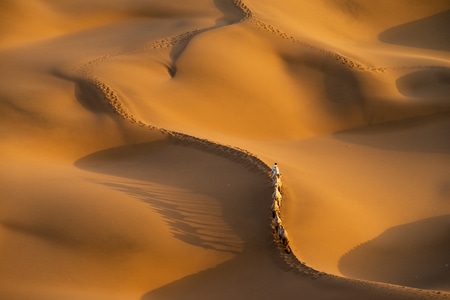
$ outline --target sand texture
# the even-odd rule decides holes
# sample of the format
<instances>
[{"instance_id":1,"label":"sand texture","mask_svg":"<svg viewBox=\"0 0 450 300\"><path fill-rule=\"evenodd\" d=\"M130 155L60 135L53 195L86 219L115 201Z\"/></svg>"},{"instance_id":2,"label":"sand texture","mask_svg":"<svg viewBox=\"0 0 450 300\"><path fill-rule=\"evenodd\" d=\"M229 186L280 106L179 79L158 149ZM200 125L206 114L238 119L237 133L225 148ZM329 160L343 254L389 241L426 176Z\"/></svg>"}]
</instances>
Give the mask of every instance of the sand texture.
<instances>
[{"instance_id":1,"label":"sand texture","mask_svg":"<svg viewBox=\"0 0 450 300\"><path fill-rule=\"evenodd\" d=\"M1 0L0 9L0 300L188 299L450 299L450 2L446 0L419 1L296 0L150 0ZM275 211L289 235L288 249L280 241L271 212L273 187L270 169L277 161L282 180L280 209Z\"/></svg>"}]
</instances>

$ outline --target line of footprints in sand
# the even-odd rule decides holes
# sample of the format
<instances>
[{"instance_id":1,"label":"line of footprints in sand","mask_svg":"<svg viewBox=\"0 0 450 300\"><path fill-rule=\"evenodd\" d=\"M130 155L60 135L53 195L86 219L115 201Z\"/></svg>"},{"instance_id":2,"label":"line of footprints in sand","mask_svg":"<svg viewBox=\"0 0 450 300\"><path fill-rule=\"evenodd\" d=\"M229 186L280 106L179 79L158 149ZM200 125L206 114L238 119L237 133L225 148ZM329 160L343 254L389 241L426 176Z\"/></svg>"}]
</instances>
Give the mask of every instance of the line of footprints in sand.
<instances>
[{"instance_id":1,"label":"line of footprints in sand","mask_svg":"<svg viewBox=\"0 0 450 300\"><path fill-rule=\"evenodd\" d=\"M350 68L355 68L362 71L377 72L385 72L390 70L411 69L436 68L444 68L440 66L418 66L378 67L371 67L367 66L362 63L350 58L344 56L336 52L319 47L298 39L284 32L271 24L266 23L258 19L250 8L241 0L233 0L234 5L241 10L244 16L235 23L246 22L252 26L276 35L282 39L288 40L297 45L308 48L333 58ZM207 31L216 29L216 26L201 28L165 38L159 40L151 41L137 48L120 52L113 54L108 54L90 61L77 69L87 77L92 77L92 69L99 64L108 59L122 55L140 52L150 50L167 49L183 43L187 43L197 35Z\"/></svg>"},{"instance_id":2,"label":"line of footprints in sand","mask_svg":"<svg viewBox=\"0 0 450 300\"><path fill-rule=\"evenodd\" d=\"M235 152L241 152L246 163L260 170L264 169L268 167L252 154L244 150L226 146L202 139L197 138L180 133L153 126L135 118L122 103L118 96L113 89L103 82L98 78L94 76L94 68L106 60L122 55L134 53L148 50L167 49L183 43L189 42L193 37L206 31L215 29L216 26L197 29L163 39L149 42L137 48L113 54L108 54L90 61L76 68L103 96L105 101L109 104L114 112L133 123L137 123L140 126L158 130L167 135L175 141L179 142L192 144L203 147L212 148L223 156L226 149L232 149L233 155L236 160ZM383 72L396 69L406 69L437 68L433 66L385 67L368 67L361 63L332 51L318 47L300 40L286 33L272 25L259 20L251 9L241 0L234 0L233 2L242 12L244 16L237 23L242 22L246 22L252 26L276 35L283 39L288 40L294 44L314 50L334 58L350 68L355 68L362 71L379 72ZM272 197L272 226L274 230L274 236L286 253L290 255L291 251L288 234L282 223L280 209L282 201L282 189L281 176L278 165L275 163L269 176L272 178L274 190ZM319 277L322 273L312 269L297 260L293 260L293 256L289 255L284 258L288 264L295 268L312 274Z\"/></svg>"},{"instance_id":3,"label":"line of footprints in sand","mask_svg":"<svg viewBox=\"0 0 450 300\"><path fill-rule=\"evenodd\" d=\"M250 168L265 174L269 171L268 175L273 181L273 185L274 191L272 197L272 226L274 230L274 238L284 250L287 253L284 259L289 267L301 272L309 274L315 278L322 276L323 274L305 265L297 260L295 256L288 255L292 253L289 243L288 234L282 223L280 208L282 200L282 189L281 174L277 163L271 168L253 154L246 150L231 146L222 145L208 140L187 135L182 133L159 128L136 119L122 104L114 90L97 78L92 75L92 73L86 70L84 74L95 87L99 90L114 112L123 118L131 122L154 130L158 130L163 134L169 137L172 142L195 146L228 158L243 164Z\"/></svg>"}]
</instances>

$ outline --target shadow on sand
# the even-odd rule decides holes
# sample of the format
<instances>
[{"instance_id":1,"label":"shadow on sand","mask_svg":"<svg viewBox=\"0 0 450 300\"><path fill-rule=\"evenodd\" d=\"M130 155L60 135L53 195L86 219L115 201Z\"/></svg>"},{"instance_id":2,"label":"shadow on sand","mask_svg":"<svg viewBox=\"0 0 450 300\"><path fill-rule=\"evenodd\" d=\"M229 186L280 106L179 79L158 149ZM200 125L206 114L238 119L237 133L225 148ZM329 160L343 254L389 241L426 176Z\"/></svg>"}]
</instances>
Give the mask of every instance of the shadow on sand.
<instances>
[{"instance_id":1,"label":"shadow on sand","mask_svg":"<svg viewBox=\"0 0 450 300\"><path fill-rule=\"evenodd\" d=\"M217 9L223 14L221 17L216 19L214 26L200 29L196 32L192 32L186 41L176 44L172 49L170 53L171 62L171 66L169 68L169 73L171 77L175 76L177 72L177 62L179 58L190 42L195 36L206 31L230 25L238 22L244 17L244 13L231 2L233 1L214 0L214 4Z\"/></svg>"},{"instance_id":2,"label":"shadow on sand","mask_svg":"<svg viewBox=\"0 0 450 300\"><path fill-rule=\"evenodd\" d=\"M261 286L261 282L272 282L281 278L291 278L287 292L291 293L290 289L297 289L303 284L298 282L294 272L286 272L289 268L275 244L271 233L270 220L270 210L272 187L264 173L252 171L242 163L234 162L232 157L226 158L191 147L176 145L167 140L117 147L97 152L84 157L75 162L75 167L92 172L116 176L114 180L96 180L91 182L120 191L148 204L151 209L159 213L167 223L174 237L188 243L196 246L235 254L234 258L214 268L187 277L144 295L142 299L174 299L183 295L183 299L194 299L205 298L224 299L244 293L264 298L269 294L274 297L281 292L282 287ZM241 287L237 289L229 289L230 286Z\"/></svg>"},{"instance_id":3,"label":"shadow on sand","mask_svg":"<svg viewBox=\"0 0 450 300\"><path fill-rule=\"evenodd\" d=\"M346 130L334 133L332 137L350 143L388 150L410 152L437 153L449 154L450 150L450 118L450 112L443 111L442 113L416 117L398 121Z\"/></svg>"},{"instance_id":4,"label":"shadow on sand","mask_svg":"<svg viewBox=\"0 0 450 300\"><path fill-rule=\"evenodd\" d=\"M124 180L94 182L121 191L150 205L152 209L161 214L170 227L174 237L191 244L205 248L236 253L242 250L242 243L254 238L255 232L268 232L264 223L265 209L269 210L270 200L270 186L261 174L252 173L243 166L221 157L192 148L174 145L167 141L159 141L109 149L89 155L78 160L75 164L78 168L98 173L102 173L140 181L131 183ZM248 202L241 206L243 201Z\"/></svg>"},{"instance_id":5,"label":"shadow on sand","mask_svg":"<svg viewBox=\"0 0 450 300\"><path fill-rule=\"evenodd\" d=\"M450 290L450 215L444 215L394 227L387 230L377 237L351 250L340 259L339 270L345 275L350 277L427 289Z\"/></svg>"},{"instance_id":6,"label":"shadow on sand","mask_svg":"<svg viewBox=\"0 0 450 300\"><path fill-rule=\"evenodd\" d=\"M383 32L379 36L379 40L386 43L395 44L405 46L425 49L445 51L450 51L450 10L445 11L419 20L418 20L390 28Z\"/></svg>"},{"instance_id":7,"label":"shadow on sand","mask_svg":"<svg viewBox=\"0 0 450 300\"><path fill-rule=\"evenodd\" d=\"M442 68L431 68L410 73L397 79L396 84L399 92L408 97L423 98L444 98L447 103L450 95L450 70Z\"/></svg>"},{"instance_id":8,"label":"shadow on sand","mask_svg":"<svg viewBox=\"0 0 450 300\"><path fill-rule=\"evenodd\" d=\"M190 147L175 145L167 140L131 145L108 149L88 155L74 162L78 168L92 172L117 176L114 180L104 180L94 182L128 194L146 203L166 220L175 238L201 247L234 253L234 258L213 268L188 276L142 295L142 300L153 299L240 299L244 298L261 299L291 298L294 294L306 299L401 299L403 291L391 288L368 289L366 285L328 276L314 277L310 270L301 271L287 262L275 244L270 225L270 208L272 188L264 173L251 171L248 167L230 158L226 158Z\"/></svg>"}]
</instances>

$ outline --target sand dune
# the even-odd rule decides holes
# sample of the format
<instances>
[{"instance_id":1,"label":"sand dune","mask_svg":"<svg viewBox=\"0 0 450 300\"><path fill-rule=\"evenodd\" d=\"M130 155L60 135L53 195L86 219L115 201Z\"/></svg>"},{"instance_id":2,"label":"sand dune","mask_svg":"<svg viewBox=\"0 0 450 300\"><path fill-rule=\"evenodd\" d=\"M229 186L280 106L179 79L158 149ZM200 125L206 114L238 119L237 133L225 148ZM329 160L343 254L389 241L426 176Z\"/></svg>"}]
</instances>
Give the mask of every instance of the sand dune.
<instances>
[{"instance_id":1,"label":"sand dune","mask_svg":"<svg viewBox=\"0 0 450 300\"><path fill-rule=\"evenodd\" d=\"M213 0L175 1L31 1L10 0L1 2L0 69L1 164L0 173L0 299L267 299L449 299L450 139L450 73L448 1L298 1ZM284 253L271 226L271 184L268 167L277 160L283 174L282 220L290 235L291 254Z\"/></svg>"},{"instance_id":2,"label":"sand dune","mask_svg":"<svg viewBox=\"0 0 450 300\"><path fill-rule=\"evenodd\" d=\"M339 265L343 274L354 277L377 281L392 282L400 285L413 286L431 289L449 289L447 270L448 230L449 216L446 215L418 221L388 229L379 236L353 249L342 257Z\"/></svg>"}]
</instances>

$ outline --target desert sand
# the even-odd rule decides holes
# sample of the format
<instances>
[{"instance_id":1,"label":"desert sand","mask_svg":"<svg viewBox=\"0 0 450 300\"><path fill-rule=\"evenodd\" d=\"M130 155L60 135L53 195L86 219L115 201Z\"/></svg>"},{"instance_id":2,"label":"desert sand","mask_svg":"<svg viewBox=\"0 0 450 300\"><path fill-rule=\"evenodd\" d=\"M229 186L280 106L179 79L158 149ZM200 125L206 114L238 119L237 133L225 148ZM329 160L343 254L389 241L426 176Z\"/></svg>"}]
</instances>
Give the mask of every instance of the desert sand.
<instances>
[{"instance_id":1,"label":"desert sand","mask_svg":"<svg viewBox=\"0 0 450 300\"><path fill-rule=\"evenodd\" d=\"M99 0L5 0L0 3L0 155L0 299L450 299L450 5L448 1L279 0L193 0L189 1ZM281 216L289 235L292 253L286 253L274 232L270 210L273 190L269 169L277 161L283 180Z\"/></svg>"}]
</instances>

